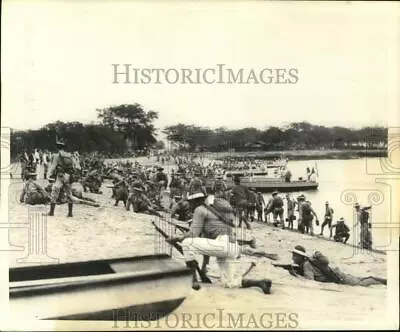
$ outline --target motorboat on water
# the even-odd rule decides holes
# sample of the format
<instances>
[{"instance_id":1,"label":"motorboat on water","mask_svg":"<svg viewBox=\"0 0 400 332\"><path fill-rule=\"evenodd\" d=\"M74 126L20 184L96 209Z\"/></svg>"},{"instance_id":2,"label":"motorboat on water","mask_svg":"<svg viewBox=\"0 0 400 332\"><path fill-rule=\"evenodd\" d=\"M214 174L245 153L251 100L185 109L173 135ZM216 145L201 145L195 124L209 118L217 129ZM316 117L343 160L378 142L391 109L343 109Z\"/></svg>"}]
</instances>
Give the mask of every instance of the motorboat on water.
<instances>
[{"instance_id":1,"label":"motorboat on water","mask_svg":"<svg viewBox=\"0 0 400 332\"><path fill-rule=\"evenodd\" d=\"M295 191L316 190L319 184L315 177L308 179L310 180L301 178L294 180L286 176L288 160L286 159L279 159L269 163L262 167L246 169L247 170L231 170L225 172L223 178L228 188L232 188L234 185L234 178L240 178L240 183L248 187L254 188L258 191L265 192L270 192L277 190L284 192Z\"/></svg>"},{"instance_id":2,"label":"motorboat on water","mask_svg":"<svg viewBox=\"0 0 400 332\"><path fill-rule=\"evenodd\" d=\"M264 174L244 173L246 174L240 173L233 172L226 174L224 179L226 184L228 188L232 188L234 185L234 177L240 177L240 183L250 188L254 188L258 191L265 192L271 192L275 190L278 190L282 192L299 191L312 190L316 190L319 185L317 181L302 180L294 180L288 181L283 177L269 176Z\"/></svg>"}]
</instances>

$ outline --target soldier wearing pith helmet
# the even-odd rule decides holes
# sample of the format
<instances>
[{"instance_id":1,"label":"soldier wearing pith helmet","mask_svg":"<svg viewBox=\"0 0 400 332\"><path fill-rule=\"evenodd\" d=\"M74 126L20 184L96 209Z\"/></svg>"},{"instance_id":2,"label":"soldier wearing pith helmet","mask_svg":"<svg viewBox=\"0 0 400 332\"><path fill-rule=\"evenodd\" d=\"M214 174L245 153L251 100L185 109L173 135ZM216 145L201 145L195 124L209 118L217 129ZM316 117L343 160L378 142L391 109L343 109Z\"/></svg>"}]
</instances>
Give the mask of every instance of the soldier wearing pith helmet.
<instances>
[{"instance_id":1,"label":"soldier wearing pith helmet","mask_svg":"<svg viewBox=\"0 0 400 332\"><path fill-rule=\"evenodd\" d=\"M60 139L56 139L56 144L58 151L54 156L51 164L48 170L48 174L55 179L52 189L51 195L49 216L54 216L55 205L56 205L61 190L64 189L67 198L68 208L68 217L72 217L73 204L73 200L71 186L72 180L71 176L72 176L75 170L80 170L81 168L79 161L74 155L64 150L66 145L65 141Z\"/></svg>"}]
</instances>

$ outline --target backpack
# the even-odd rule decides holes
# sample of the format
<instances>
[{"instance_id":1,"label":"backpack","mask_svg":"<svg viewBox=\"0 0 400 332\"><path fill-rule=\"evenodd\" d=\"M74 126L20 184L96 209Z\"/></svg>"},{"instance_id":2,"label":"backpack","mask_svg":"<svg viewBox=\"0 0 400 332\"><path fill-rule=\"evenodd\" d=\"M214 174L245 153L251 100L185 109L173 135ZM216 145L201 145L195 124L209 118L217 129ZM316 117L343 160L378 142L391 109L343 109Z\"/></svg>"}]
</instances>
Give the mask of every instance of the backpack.
<instances>
[{"instance_id":1,"label":"backpack","mask_svg":"<svg viewBox=\"0 0 400 332\"><path fill-rule=\"evenodd\" d=\"M342 280L329 265L329 259L319 251L315 251L311 258L309 260L310 263L315 267L320 270L325 277L326 277L329 282L342 283Z\"/></svg>"},{"instance_id":2,"label":"backpack","mask_svg":"<svg viewBox=\"0 0 400 332\"><path fill-rule=\"evenodd\" d=\"M279 197L274 198L272 204L274 208L278 208L278 209L283 207L283 202L282 198L278 196Z\"/></svg>"},{"instance_id":3,"label":"backpack","mask_svg":"<svg viewBox=\"0 0 400 332\"><path fill-rule=\"evenodd\" d=\"M220 199L215 199L213 204L207 205L208 204L203 204L204 207L209 211L215 215L221 221L228 226L235 228L237 226L234 224L235 216L232 207L229 203L229 202L224 199L218 198Z\"/></svg>"},{"instance_id":4,"label":"backpack","mask_svg":"<svg viewBox=\"0 0 400 332\"><path fill-rule=\"evenodd\" d=\"M302 210L303 214L308 215L312 214L311 213L311 206L307 203L303 203L302 206Z\"/></svg>"}]
</instances>

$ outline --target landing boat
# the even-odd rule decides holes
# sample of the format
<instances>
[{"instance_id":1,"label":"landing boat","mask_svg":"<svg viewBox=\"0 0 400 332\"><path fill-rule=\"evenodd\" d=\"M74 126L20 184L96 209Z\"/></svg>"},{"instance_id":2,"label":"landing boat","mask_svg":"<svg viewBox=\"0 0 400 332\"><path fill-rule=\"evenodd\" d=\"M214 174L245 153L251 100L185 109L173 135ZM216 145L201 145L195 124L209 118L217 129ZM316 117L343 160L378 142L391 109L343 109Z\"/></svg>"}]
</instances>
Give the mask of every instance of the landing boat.
<instances>
[{"instance_id":1,"label":"landing boat","mask_svg":"<svg viewBox=\"0 0 400 332\"><path fill-rule=\"evenodd\" d=\"M57 264L10 268L9 273L10 284L9 288L10 306L10 314L26 319L30 318L49 320L102 320L113 321L117 319L128 320L156 320L167 315L177 308L184 300L191 289L192 283L192 274L183 261L176 260L165 254L152 255Z\"/></svg>"},{"instance_id":2,"label":"landing boat","mask_svg":"<svg viewBox=\"0 0 400 332\"><path fill-rule=\"evenodd\" d=\"M224 180L228 188L232 188L234 185L234 178L237 177L240 179L240 183L250 188L254 188L258 191L263 192L271 192L275 190L282 192L302 191L311 190L316 190L319 184L315 181L303 180L302 179L296 180L286 181L285 178L277 176L270 176L266 173L240 172L229 172L225 174Z\"/></svg>"}]
</instances>

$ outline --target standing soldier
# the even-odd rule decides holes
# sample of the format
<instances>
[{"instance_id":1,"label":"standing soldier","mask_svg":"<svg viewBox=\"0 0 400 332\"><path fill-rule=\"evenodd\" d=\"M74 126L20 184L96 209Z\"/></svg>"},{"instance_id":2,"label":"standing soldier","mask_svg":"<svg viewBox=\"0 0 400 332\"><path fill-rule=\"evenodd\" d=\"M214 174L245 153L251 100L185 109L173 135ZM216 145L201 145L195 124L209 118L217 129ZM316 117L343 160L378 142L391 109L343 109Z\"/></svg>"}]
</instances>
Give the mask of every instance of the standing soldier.
<instances>
[{"instance_id":1,"label":"standing soldier","mask_svg":"<svg viewBox=\"0 0 400 332\"><path fill-rule=\"evenodd\" d=\"M60 194L61 189L64 189L65 194L67 198L68 206L68 217L72 217L73 204L73 200L71 188L72 178L74 171L81 169L79 162L72 154L64 151L65 143L56 139L56 144L59 151L54 156L51 164L47 173L51 176L55 175L55 182L52 187L49 216L54 216L54 211L57 200Z\"/></svg>"},{"instance_id":2,"label":"standing soldier","mask_svg":"<svg viewBox=\"0 0 400 332\"><path fill-rule=\"evenodd\" d=\"M355 203L354 208L355 208L356 218L356 224L352 227L356 228L359 224L360 226L360 247L363 249L372 249L372 235L370 230L371 226L371 224L369 221L369 215L370 217L368 210L371 209L371 206L363 207L361 207L359 203Z\"/></svg>"},{"instance_id":3,"label":"standing soldier","mask_svg":"<svg viewBox=\"0 0 400 332\"><path fill-rule=\"evenodd\" d=\"M235 185L234 186L231 193L233 197L232 203L235 208L236 212L236 216L239 220L239 227L241 227L242 221L246 224L247 229L252 229L247 219L247 214L249 197L250 193L248 188L240 183L240 178L235 176L234 181Z\"/></svg>"},{"instance_id":4,"label":"standing soldier","mask_svg":"<svg viewBox=\"0 0 400 332\"><path fill-rule=\"evenodd\" d=\"M218 175L217 174L214 184L214 194L216 198L226 198L226 193L227 187L225 182L224 181L222 176Z\"/></svg>"},{"instance_id":5,"label":"standing soldier","mask_svg":"<svg viewBox=\"0 0 400 332\"><path fill-rule=\"evenodd\" d=\"M306 232L308 234L314 235L313 229L313 219L315 215L316 220L316 224L318 227L319 223L318 217L317 215L311 206L311 202L307 200L308 201L305 201L305 197L306 196L302 195L298 198L300 198L299 205L299 214L298 227L299 231L303 234Z\"/></svg>"},{"instance_id":6,"label":"standing soldier","mask_svg":"<svg viewBox=\"0 0 400 332\"><path fill-rule=\"evenodd\" d=\"M274 226L278 226L280 223L282 226L282 228L285 228L284 224L283 215L284 211L283 210L283 202L282 198L278 195L278 191L275 190L272 194L272 198L269 202L266 210L266 215L269 213L273 213L273 222ZM278 220L278 216L279 218L279 223Z\"/></svg>"},{"instance_id":7,"label":"standing soldier","mask_svg":"<svg viewBox=\"0 0 400 332\"><path fill-rule=\"evenodd\" d=\"M321 230L320 235L323 235L323 231L325 226L328 225L328 226L330 230L330 239L332 236L332 223L334 211L329 205L329 204L328 200L325 204L325 212L324 221L321 226Z\"/></svg>"},{"instance_id":8,"label":"standing soldier","mask_svg":"<svg viewBox=\"0 0 400 332\"><path fill-rule=\"evenodd\" d=\"M295 208L297 203L293 198L292 200L289 193L286 194L287 204L287 214L288 228L292 230L293 230L293 222L295 219L295 214L294 216Z\"/></svg>"},{"instance_id":9,"label":"standing soldier","mask_svg":"<svg viewBox=\"0 0 400 332\"><path fill-rule=\"evenodd\" d=\"M168 184L168 177L166 173L164 173L164 168L162 167L158 167L157 170L157 172L155 176L156 181L154 182L158 183L159 189L159 198L161 201L163 191L167 188Z\"/></svg>"},{"instance_id":10,"label":"standing soldier","mask_svg":"<svg viewBox=\"0 0 400 332\"><path fill-rule=\"evenodd\" d=\"M47 179L48 166L49 162L47 151L48 150L45 150L42 155L42 161L43 167L44 179Z\"/></svg>"},{"instance_id":11,"label":"standing soldier","mask_svg":"<svg viewBox=\"0 0 400 332\"><path fill-rule=\"evenodd\" d=\"M258 222L262 222L263 207L265 206L265 202L261 192L259 190L257 193L256 203L257 219Z\"/></svg>"},{"instance_id":12,"label":"standing soldier","mask_svg":"<svg viewBox=\"0 0 400 332\"><path fill-rule=\"evenodd\" d=\"M252 222L254 221L256 206L257 200L257 196L255 188L250 188L249 193L248 207L247 211L248 215L247 218L250 218L251 223Z\"/></svg>"},{"instance_id":13,"label":"standing soldier","mask_svg":"<svg viewBox=\"0 0 400 332\"><path fill-rule=\"evenodd\" d=\"M24 182L25 181L27 177L26 176L28 172L27 167L29 160L28 156L27 155L26 151L22 154L21 154L19 159L21 167L21 178Z\"/></svg>"}]
</instances>

